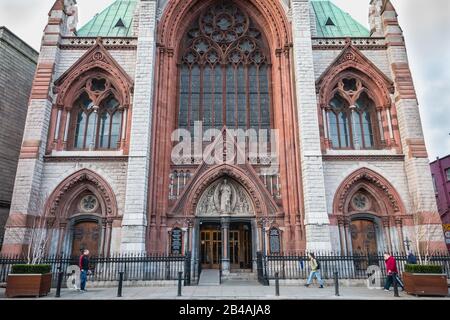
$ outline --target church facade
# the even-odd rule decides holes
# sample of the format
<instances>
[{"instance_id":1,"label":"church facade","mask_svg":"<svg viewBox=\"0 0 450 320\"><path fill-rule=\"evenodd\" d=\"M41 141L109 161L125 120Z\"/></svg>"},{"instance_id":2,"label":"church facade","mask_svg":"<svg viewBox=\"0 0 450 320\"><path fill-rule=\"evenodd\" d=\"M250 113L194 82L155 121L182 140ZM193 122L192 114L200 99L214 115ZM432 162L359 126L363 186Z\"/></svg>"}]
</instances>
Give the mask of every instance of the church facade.
<instances>
[{"instance_id":1,"label":"church facade","mask_svg":"<svg viewBox=\"0 0 450 320\"><path fill-rule=\"evenodd\" d=\"M32 91L12 203L3 249L3 253L21 253L30 243L30 231L37 226L46 232L48 253L78 254L80 249L87 248L95 255L128 252L179 254L189 253L206 268L249 269L253 267L257 252L277 253L310 250L336 251L345 254L358 252L403 251L408 241L427 242L434 249L445 249L415 92L402 33L394 6L387 0L371 0L369 31L328 0L116 0L84 26L77 28L77 8L75 2L57 0L50 11ZM236 132L244 134L240 142ZM258 135L254 141L249 132Z\"/></svg>"}]
</instances>

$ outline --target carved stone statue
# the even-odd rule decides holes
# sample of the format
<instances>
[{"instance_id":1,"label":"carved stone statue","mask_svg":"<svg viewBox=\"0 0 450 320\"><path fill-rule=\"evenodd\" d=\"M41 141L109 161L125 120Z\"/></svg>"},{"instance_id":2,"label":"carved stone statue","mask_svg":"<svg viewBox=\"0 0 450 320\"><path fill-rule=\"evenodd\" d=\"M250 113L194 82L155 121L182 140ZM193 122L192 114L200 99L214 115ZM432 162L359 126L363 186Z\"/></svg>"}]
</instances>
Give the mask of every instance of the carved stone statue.
<instances>
[{"instance_id":1,"label":"carved stone statue","mask_svg":"<svg viewBox=\"0 0 450 320\"><path fill-rule=\"evenodd\" d=\"M76 0L64 0L65 8L65 10L68 16L67 25L69 31L73 32L76 30L78 22L78 9Z\"/></svg>"},{"instance_id":2,"label":"carved stone statue","mask_svg":"<svg viewBox=\"0 0 450 320\"><path fill-rule=\"evenodd\" d=\"M222 213L230 213L232 210L231 206L232 194L232 189L230 185L227 181L226 178L220 186L219 185L220 199L220 209Z\"/></svg>"},{"instance_id":3,"label":"carved stone statue","mask_svg":"<svg viewBox=\"0 0 450 320\"><path fill-rule=\"evenodd\" d=\"M227 179L217 181L208 187L200 199L197 208L197 215L208 216L233 215L254 215L254 210L249 197L242 186L228 179Z\"/></svg>"}]
</instances>

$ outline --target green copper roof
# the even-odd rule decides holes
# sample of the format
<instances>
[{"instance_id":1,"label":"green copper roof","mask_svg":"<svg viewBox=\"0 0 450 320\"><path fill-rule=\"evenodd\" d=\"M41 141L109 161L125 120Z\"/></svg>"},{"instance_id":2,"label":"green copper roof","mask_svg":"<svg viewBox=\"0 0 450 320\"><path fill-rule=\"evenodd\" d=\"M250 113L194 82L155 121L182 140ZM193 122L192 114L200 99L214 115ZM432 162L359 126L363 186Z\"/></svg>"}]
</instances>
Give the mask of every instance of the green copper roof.
<instances>
[{"instance_id":1,"label":"green copper roof","mask_svg":"<svg viewBox=\"0 0 450 320\"><path fill-rule=\"evenodd\" d=\"M132 28L131 29L135 9L137 2L136 0L116 0L111 5L91 19L87 24L80 28L77 32L77 36L94 37L100 36L103 37L127 37L131 36Z\"/></svg>"},{"instance_id":2,"label":"green copper roof","mask_svg":"<svg viewBox=\"0 0 450 320\"><path fill-rule=\"evenodd\" d=\"M312 0L311 2L315 12L317 31L317 37L369 37L370 35L368 30L348 14L335 5L332 1L324 0Z\"/></svg>"},{"instance_id":3,"label":"green copper roof","mask_svg":"<svg viewBox=\"0 0 450 320\"><path fill-rule=\"evenodd\" d=\"M79 29L77 33L78 36L95 37L99 36L106 37L115 37L113 36L124 37L131 36L133 15L138 0L116 0L111 5L91 19L88 23ZM317 37L369 37L369 31L349 15L334 4L328 0L311 0L312 5L316 16L317 33Z\"/></svg>"}]
</instances>

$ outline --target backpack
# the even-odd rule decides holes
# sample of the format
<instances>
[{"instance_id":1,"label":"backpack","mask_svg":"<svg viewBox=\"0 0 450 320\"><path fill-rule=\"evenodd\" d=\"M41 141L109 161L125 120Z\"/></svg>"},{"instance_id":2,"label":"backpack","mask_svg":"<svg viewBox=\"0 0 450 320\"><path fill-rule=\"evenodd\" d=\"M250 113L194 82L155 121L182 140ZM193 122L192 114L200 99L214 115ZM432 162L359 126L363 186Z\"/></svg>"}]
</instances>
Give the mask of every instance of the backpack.
<instances>
[{"instance_id":1,"label":"backpack","mask_svg":"<svg viewBox=\"0 0 450 320\"><path fill-rule=\"evenodd\" d=\"M316 259L317 266L317 270L320 270L321 269L321 265L319 261Z\"/></svg>"}]
</instances>

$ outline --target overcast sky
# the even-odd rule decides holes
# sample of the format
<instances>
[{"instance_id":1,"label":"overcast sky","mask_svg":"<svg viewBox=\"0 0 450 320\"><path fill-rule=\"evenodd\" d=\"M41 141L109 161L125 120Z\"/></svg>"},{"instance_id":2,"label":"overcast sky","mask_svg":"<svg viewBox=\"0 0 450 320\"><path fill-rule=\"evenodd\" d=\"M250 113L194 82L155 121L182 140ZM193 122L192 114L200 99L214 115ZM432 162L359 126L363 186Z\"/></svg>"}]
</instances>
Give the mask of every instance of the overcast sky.
<instances>
[{"instance_id":1,"label":"overcast sky","mask_svg":"<svg viewBox=\"0 0 450 320\"><path fill-rule=\"evenodd\" d=\"M398 12L400 22L405 34L413 76L421 108L421 113L426 140L430 156L430 160L434 160L437 156L444 156L450 153L450 9L450 0L392 0ZM0 25L4 25L36 49L39 49L42 32L47 20L47 14L55 0L0 0ZM349 13L364 25L368 26L368 8L369 0L333 0L336 4ZM114 0L77 0L79 6L80 26Z\"/></svg>"}]
</instances>

